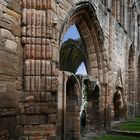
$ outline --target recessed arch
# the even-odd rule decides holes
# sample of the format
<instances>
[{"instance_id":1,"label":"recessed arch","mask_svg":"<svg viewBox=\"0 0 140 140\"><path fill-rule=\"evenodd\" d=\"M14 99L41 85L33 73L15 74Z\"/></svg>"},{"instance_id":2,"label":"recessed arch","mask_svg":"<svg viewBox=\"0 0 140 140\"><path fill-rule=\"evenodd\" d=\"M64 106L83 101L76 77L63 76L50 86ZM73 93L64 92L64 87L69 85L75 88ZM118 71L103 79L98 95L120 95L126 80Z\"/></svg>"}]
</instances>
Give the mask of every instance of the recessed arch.
<instances>
[{"instance_id":1,"label":"recessed arch","mask_svg":"<svg viewBox=\"0 0 140 140\"><path fill-rule=\"evenodd\" d=\"M70 26L75 25L77 28L84 46L85 52L86 52L86 56L85 56L87 60L86 62L87 72L88 75L95 78L100 84L108 82L108 80L106 76L108 71L107 70L108 66L107 60L104 60L103 54L106 55L105 49L104 46L104 37L103 32L98 19L96 13L95 9L91 2L80 2L73 6L73 7L69 12L65 19L60 31L59 40L60 50L62 46L62 43L63 37L65 33L69 28ZM93 100L89 103L88 108L88 112L87 112L89 116L91 113L90 121L91 123L89 127L89 131L96 128L96 129L100 129L99 123L97 122L100 122L100 115L99 117L100 111L100 90L101 92L100 86L96 86L96 90L91 90L91 95L93 96ZM95 107L93 111L93 106ZM93 95L96 94L95 96ZM92 109L92 114L91 112Z\"/></svg>"},{"instance_id":2,"label":"recessed arch","mask_svg":"<svg viewBox=\"0 0 140 140\"><path fill-rule=\"evenodd\" d=\"M59 43L61 46L62 39L66 31L71 25L75 24L80 34L82 40L84 44L87 54L87 58L88 60L86 65L87 67L87 73L92 76L94 75L94 77L100 81L102 84L101 78L102 80L104 79L103 76L103 60L102 53L104 49L103 45L104 39L103 32L98 20L96 14L94 7L91 2L79 2L71 9L65 19L63 24L62 25L59 37ZM107 64L108 63L104 63L105 64Z\"/></svg>"}]
</instances>

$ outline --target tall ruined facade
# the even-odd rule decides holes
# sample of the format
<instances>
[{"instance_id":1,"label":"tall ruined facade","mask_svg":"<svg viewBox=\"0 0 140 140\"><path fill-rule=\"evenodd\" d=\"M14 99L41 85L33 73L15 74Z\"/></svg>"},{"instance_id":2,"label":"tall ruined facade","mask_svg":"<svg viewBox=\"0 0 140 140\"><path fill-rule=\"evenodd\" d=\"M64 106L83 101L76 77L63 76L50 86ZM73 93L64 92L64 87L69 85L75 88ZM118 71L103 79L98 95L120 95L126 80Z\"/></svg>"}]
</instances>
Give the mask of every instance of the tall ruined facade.
<instances>
[{"instance_id":1,"label":"tall ruined facade","mask_svg":"<svg viewBox=\"0 0 140 140\"><path fill-rule=\"evenodd\" d=\"M135 0L0 0L0 140L40 140L69 139L69 131L73 131L71 139L79 139L80 135L80 117L81 91L81 85L76 76L60 70L59 54L64 34L71 25L75 24L82 38L86 52L86 65L88 75L96 80L97 84L94 89L85 81L88 87L88 92L91 93L88 106L88 115L89 123L87 129L92 132L110 127L112 121L114 121L114 117L116 98L116 94L122 95L119 101L121 101L119 118L125 118L132 117L136 115L140 115L140 48L140 16L137 8L137 4ZM95 97L95 92L98 95Z\"/></svg>"}]
</instances>

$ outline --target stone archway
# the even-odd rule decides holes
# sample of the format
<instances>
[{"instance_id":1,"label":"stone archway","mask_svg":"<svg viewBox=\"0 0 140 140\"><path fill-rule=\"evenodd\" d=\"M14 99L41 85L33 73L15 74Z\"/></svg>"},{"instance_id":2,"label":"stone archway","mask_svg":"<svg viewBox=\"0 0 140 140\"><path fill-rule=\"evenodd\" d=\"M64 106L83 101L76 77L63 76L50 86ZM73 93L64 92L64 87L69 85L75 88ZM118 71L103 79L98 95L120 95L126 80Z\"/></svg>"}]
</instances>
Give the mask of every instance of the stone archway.
<instances>
[{"instance_id":1,"label":"stone archway","mask_svg":"<svg viewBox=\"0 0 140 140\"><path fill-rule=\"evenodd\" d=\"M71 140L75 139L79 139L80 133L80 113L81 95L81 87L79 81L75 75L69 72L59 71L59 82L58 99L58 111L57 116L58 114L57 121L57 135L58 139Z\"/></svg>"},{"instance_id":2,"label":"stone archway","mask_svg":"<svg viewBox=\"0 0 140 140\"><path fill-rule=\"evenodd\" d=\"M60 100L64 97L61 97L64 89L58 88L59 83L61 85L62 80L58 83L59 75L58 71L59 63L59 58L58 54L62 38L65 31L70 25L75 24L78 29L83 40L87 56L87 61L86 65L88 72L89 76L93 76L102 84L108 84L108 76L106 76L108 72L107 58L105 58L106 50L103 45L104 40L103 33L102 29L99 23L96 13L94 2L89 0L78 2L75 0L66 3L71 5L67 8L62 9L61 5L64 1L60 5L53 0L37 1L33 3L29 0L22 0L22 42L24 53L24 72L23 76L24 90L24 98L21 103L23 107L25 102L29 105L25 109L24 113L28 119L28 114L32 114L32 118L36 118L36 114L38 114L43 118L42 125L41 127L39 123L30 127L32 128L37 127L38 129L45 126L45 132L42 137L45 136L45 138L52 138L56 136L56 127L59 126L59 117L57 112L61 112L64 104L65 103ZM29 124L22 124L26 127ZM27 134L21 134L28 137ZM100 113L100 105L98 111ZM32 133L30 128L29 132ZM23 117L22 113L20 117ZM46 123L46 117L48 118ZM47 131L51 129L51 132ZM102 57L104 53L104 58Z\"/></svg>"},{"instance_id":3,"label":"stone archway","mask_svg":"<svg viewBox=\"0 0 140 140\"><path fill-rule=\"evenodd\" d=\"M69 76L66 82L66 113L65 120L66 118L65 130L66 128L65 133L66 131L65 136L66 140L68 140L79 139L80 133L80 112L79 114L80 110L80 87L78 79L73 75L72 75L70 76Z\"/></svg>"},{"instance_id":4,"label":"stone archway","mask_svg":"<svg viewBox=\"0 0 140 140\"><path fill-rule=\"evenodd\" d=\"M95 10L93 6L90 2L79 2L71 9L66 18L63 25L62 24L62 28L60 32L60 37L59 39L61 44L61 41L66 30L73 24L75 24L79 32L85 47L86 52L88 61L86 63L88 74L95 77L95 78L100 80L101 78L103 81L103 66L102 53L101 53L103 49L103 39L104 41L102 29L97 18ZM101 82L103 82L102 80Z\"/></svg>"},{"instance_id":5,"label":"stone archway","mask_svg":"<svg viewBox=\"0 0 140 140\"><path fill-rule=\"evenodd\" d=\"M108 69L104 70L107 66L107 62L103 60L103 52L105 55L103 43L104 39L102 29L99 23L94 7L90 2L80 2L73 6L73 7L67 15L65 20L63 24L62 23L62 28L60 32L59 41L61 47L61 42L64 34L69 27L74 24L75 24L79 32L81 37L84 44L87 61L86 62L87 71L88 75L93 76L101 83L104 83L104 79L107 83L107 79L105 76L104 71L108 72L107 71L107 70ZM90 120L91 124L89 129L91 130L97 128L95 129L100 129L99 123L98 122L101 121L100 118L100 96L97 100L96 102L96 98L93 102L93 99L90 107L89 105L90 111L91 109L94 115L91 118L92 120ZM93 93L92 96L94 99L94 95L98 90L98 94L100 90L101 91L97 85L97 90L95 91L90 91ZM97 127L91 127L95 124L92 123L93 121L94 118L94 123L97 122L96 124ZM93 105L96 109L97 110L93 110ZM104 68L103 66L104 63Z\"/></svg>"}]
</instances>

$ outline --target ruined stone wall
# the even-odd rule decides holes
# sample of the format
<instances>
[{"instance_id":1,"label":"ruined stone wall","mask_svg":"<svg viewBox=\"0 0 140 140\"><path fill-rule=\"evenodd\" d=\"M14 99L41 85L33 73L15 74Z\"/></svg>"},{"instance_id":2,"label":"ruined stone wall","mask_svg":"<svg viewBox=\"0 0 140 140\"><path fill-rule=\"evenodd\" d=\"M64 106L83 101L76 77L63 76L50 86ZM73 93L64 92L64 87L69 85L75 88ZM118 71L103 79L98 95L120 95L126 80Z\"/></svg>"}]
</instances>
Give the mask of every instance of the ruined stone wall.
<instances>
[{"instance_id":1,"label":"ruined stone wall","mask_svg":"<svg viewBox=\"0 0 140 140\"><path fill-rule=\"evenodd\" d=\"M98 7L96 10L98 19L99 19L101 27L102 27L104 34L105 39L104 42L104 46L106 50L107 54L103 54L105 59L109 61L107 61L109 64L109 68L106 75L106 79L108 79L108 85L107 102L110 108L112 113L111 113L113 116L113 97L115 90L117 82L118 76L118 71L119 67L121 70L121 74L123 90L123 94L127 96L128 96L129 92L130 92L128 87L129 81L133 80L131 87L132 86L136 87L136 83L137 83L136 79L137 73L136 67L137 63L136 58L138 56L139 52L135 53L137 54L131 54L134 55L133 70L132 70L135 74L131 77L127 74L129 74L128 66L129 68L129 56L130 46L134 46L134 51L135 51L137 47L137 43L136 42L138 41L137 34L136 30L134 30L133 30L135 37L135 41L133 42L128 35L127 31L128 32L129 32L128 27L131 28L129 23L127 21L132 19L128 19L128 15L127 17L125 12L124 22L127 22L127 24L125 28L123 28L121 24L116 21L115 17L113 17L111 12L106 10L103 6L99 4L97 7ZM135 103L136 101L136 88L135 91L133 91L135 95L133 95L134 97ZM103 101L105 104L105 95L103 95ZM137 28L137 23L135 26L135 29ZM135 42L135 46L133 43ZM101 93L104 94L104 92ZM105 105L104 103L103 106Z\"/></svg>"},{"instance_id":2,"label":"ruined stone wall","mask_svg":"<svg viewBox=\"0 0 140 140\"><path fill-rule=\"evenodd\" d=\"M16 120L16 116L19 112L18 110L18 106L19 96L21 88L21 81L23 66L22 52L21 41L21 15L20 0L9 0L11 1L5 0L0 0L0 139L3 140L10 140L14 139L15 140L17 138L16 129L16 124L17 124Z\"/></svg>"},{"instance_id":3,"label":"ruined stone wall","mask_svg":"<svg viewBox=\"0 0 140 140\"><path fill-rule=\"evenodd\" d=\"M57 137L58 124L61 123L56 119L62 116L61 111L63 103L62 98L62 86L59 90L60 95L58 95L58 85L59 53L60 43L66 30L70 27L70 25L68 17L71 17L71 9L75 10L74 8L79 1L86 2L83 0L0 0L0 139L5 140L14 139L14 140L19 138L28 140L41 139L46 139L51 140ZM129 48L131 41L122 28L111 15L110 10L108 10L97 0L86 0L86 1L91 3L95 10L94 17L96 23L92 23L96 26L90 30L87 26L84 20L79 26L84 34L87 52L89 53L90 67L89 73L91 76L95 76L101 85L100 109L99 110L101 119L108 117L104 121L109 120L109 115L108 107L113 109L112 100L116 82L118 69L121 68L122 72L123 86L127 80L126 76ZM94 51L96 47L97 51L99 46L102 54L95 54ZM97 61L96 55L102 56L101 61ZM102 37L101 33L103 33L103 44L98 40ZM94 38L96 40L89 39L94 37L91 35L100 35ZM60 116L57 116L57 109L59 108ZM100 67L99 72L94 68ZM62 31L64 24L66 28ZM58 99L59 99L59 106L57 103ZM123 87L127 90L127 86ZM92 34L91 32L97 32Z\"/></svg>"},{"instance_id":4,"label":"ruined stone wall","mask_svg":"<svg viewBox=\"0 0 140 140\"><path fill-rule=\"evenodd\" d=\"M128 20L132 20L133 19L128 19L128 15L125 15L129 13L125 13L124 17L121 17L121 20L119 24L116 20L114 16L113 18L111 11L113 9L109 9L107 10L99 1L93 0L89 2L91 2L95 9L96 14L99 22L99 27L100 25L103 32L104 38L104 47L103 51L101 55L103 55L103 76L104 74L103 79L98 77L99 82L104 85L106 82L107 84L107 99L104 98L106 98L104 86L103 86L101 94L102 94L101 103L102 108L106 107L105 106L105 102L106 102L111 110L109 110L113 113L113 106L112 102L118 77L118 69L121 69L121 74L123 90L124 90L124 95L128 95L129 93L128 84L130 79L131 80L128 75L128 68L129 64L128 60L130 47L133 43L133 42L128 35L128 28L133 28L128 26L132 25L128 23ZM77 3L80 1L71 1L73 2L65 1L59 1L59 19L60 27L64 24L66 24L65 30L67 30L71 25L72 24L67 24L67 17L73 12L68 12L71 8L69 7L74 7L75 3ZM137 72L136 67L137 63L135 57L134 64L134 70L136 74L133 77L134 82L137 82L136 79ZM134 34L135 36L135 41L134 51L137 47L137 36L136 29ZM93 65L93 69L97 64L96 60L91 63ZM122 20L123 21L125 25L125 30L121 24ZM93 70L94 73L91 73L91 75L95 76L97 72ZM135 30L136 28L137 30L137 25L135 20ZM88 37L88 30L84 30L84 32L86 31ZM125 12L127 12L128 9L126 7ZM63 36L63 34L62 33L61 40ZM89 43L92 44L92 41ZM88 40L84 40L85 42ZM136 91L134 91L135 93L136 95ZM126 5L128 4L127 2ZM136 88L136 83L135 86Z\"/></svg>"}]
</instances>

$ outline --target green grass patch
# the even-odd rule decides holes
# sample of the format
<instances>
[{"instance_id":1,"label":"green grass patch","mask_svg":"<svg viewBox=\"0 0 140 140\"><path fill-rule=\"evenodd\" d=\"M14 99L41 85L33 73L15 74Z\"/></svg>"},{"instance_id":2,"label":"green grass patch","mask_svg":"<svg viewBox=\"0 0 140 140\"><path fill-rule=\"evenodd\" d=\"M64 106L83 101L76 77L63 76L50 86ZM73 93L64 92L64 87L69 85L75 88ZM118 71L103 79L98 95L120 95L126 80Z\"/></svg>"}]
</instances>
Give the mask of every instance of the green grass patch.
<instances>
[{"instance_id":1,"label":"green grass patch","mask_svg":"<svg viewBox=\"0 0 140 140\"><path fill-rule=\"evenodd\" d=\"M90 140L140 140L140 138L136 137L124 136L108 135L104 135L106 136L96 137L98 138L93 138Z\"/></svg>"},{"instance_id":2,"label":"green grass patch","mask_svg":"<svg viewBox=\"0 0 140 140\"><path fill-rule=\"evenodd\" d=\"M125 124L121 125L118 129L120 130L131 131L140 131L140 124L136 124L132 123L134 124L130 123Z\"/></svg>"},{"instance_id":3,"label":"green grass patch","mask_svg":"<svg viewBox=\"0 0 140 140\"><path fill-rule=\"evenodd\" d=\"M140 117L137 117L133 119L128 121L129 122L126 122L122 124L117 128L118 130L131 131L140 131Z\"/></svg>"}]
</instances>

